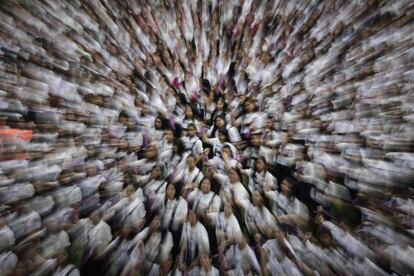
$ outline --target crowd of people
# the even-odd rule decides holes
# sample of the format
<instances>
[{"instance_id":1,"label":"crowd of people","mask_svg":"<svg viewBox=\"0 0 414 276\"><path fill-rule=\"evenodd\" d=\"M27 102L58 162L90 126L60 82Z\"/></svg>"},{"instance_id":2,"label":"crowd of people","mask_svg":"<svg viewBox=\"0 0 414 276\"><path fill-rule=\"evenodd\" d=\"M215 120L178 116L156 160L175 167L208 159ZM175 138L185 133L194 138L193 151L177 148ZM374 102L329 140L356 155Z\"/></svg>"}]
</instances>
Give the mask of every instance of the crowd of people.
<instances>
[{"instance_id":1,"label":"crowd of people","mask_svg":"<svg viewBox=\"0 0 414 276\"><path fill-rule=\"evenodd\" d=\"M0 9L0 275L338 275L407 275L414 272L414 98L412 83L414 75L414 3L408 0L291 0L231 0L227 1L207 0L58 0L2 0Z\"/></svg>"}]
</instances>

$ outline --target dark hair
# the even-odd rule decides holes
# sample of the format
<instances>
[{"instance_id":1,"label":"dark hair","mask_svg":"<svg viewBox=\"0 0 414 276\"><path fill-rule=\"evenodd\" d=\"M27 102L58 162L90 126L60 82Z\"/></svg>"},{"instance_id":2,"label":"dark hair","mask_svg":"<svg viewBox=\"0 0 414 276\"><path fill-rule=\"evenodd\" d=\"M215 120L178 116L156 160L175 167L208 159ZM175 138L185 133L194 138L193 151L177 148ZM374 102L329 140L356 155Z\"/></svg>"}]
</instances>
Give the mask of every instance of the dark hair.
<instances>
[{"instance_id":1,"label":"dark hair","mask_svg":"<svg viewBox=\"0 0 414 276\"><path fill-rule=\"evenodd\" d=\"M233 158L234 158L232 149L231 148L228 144L227 144L223 146L222 150L226 148L230 150L231 156Z\"/></svg>"},{"instance_id":2,"label":"dark hair","mask_svg":"<svg viewBox=\"0 0 414 276\"><path fill-rule=\"evenodd\" d=\"M228 132L226 128L222 128L224 129L220 129L219 128L218 133L224 135L226 139L224 140L227 142L229 141L229 137Z\"/></svg>"},{"instance_id":3,"label":"dark hair","mask_svg":"<svg viewBox=\"0 0 414 276\"><path fill-rule=\"evenodd\" d=\"M168 182L166 186L166 191L168 187L168 186L172 185L175 189L175 193L174 198L175 200L176 198L177 202L180 196L180 195L177 185L172 182ZM164 201L164 205L166 205L167 201L167 194L165 191Z\"/></svg>"},{"instance_id":4,"label":"dark hair","mask_svg":"<svg viewBox=\"0 0 414 276\"><path fill-rule=\"evenodd\" d=\"M196 124L191 123L189 125L188 123L187 129L189 129L191 127L195 129L196 131L197 129L195 125Z\"/></svg>"},{"instance_id":5,"label":"dark hair","mask_svg":"<svg viewBox=\"0 0 414 276\"><path fill-rule=\"evenodd\" d=\"M161 121L161 128L157 128L154 124L154 128L159 130L163 130L167 129L168 125L168 120L164 117L162 115L158 115L156 118L156 119L160 119Z\"/></svg>"},{"instance_id":6,"label":"dark hair","mask_svg":"<svg viewBox=\"0 0 414 276\"><path fill-rule=\"evenodd\" d=\"M219 118L221 118L225 123L223 128L226 128L226 120L224 115L220 114L221 115L217 115L214 119L212 117L213 122L212 120L213 128L212 130L211 134L212 132L212 137L214 137L216 133L216 132L218 129L216 125L216 120Z\"/></svg>"},{"instance_id":7,"label":"dark hair","mask_svg":"<svg viewBox=\"0 0 414 276\"><path fill-rule=\"evenodd\" d=\"M177 154L180 156L182 156L185 151L185 146L183 142L180 138L175 138L173 142L174 146L177 146Z\"/></svg>"}]
</instances>

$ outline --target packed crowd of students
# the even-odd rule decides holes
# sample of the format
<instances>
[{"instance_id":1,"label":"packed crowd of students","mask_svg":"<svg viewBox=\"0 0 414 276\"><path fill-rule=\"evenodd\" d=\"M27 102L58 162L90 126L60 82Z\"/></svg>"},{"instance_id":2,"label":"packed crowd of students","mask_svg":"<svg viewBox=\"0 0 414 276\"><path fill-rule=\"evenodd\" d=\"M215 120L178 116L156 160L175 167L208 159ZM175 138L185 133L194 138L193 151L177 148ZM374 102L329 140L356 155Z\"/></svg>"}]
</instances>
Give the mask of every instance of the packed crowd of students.
<instances>
[{"instance_id":1,"label":"packed crowd of students","mask_svg":"<svg viewBox=\"0 0 414 276\"><path fill-rule=\"evenodd\" d=\"M39 0L23 1L3 0L0 8L0 275L368 275L406 275L414 272L414 98L412 83L414 72L414 4L408 0L331 1L327 0L264 1L258 0L202 1L84 0Z\"/></svg>"}]
</instances>

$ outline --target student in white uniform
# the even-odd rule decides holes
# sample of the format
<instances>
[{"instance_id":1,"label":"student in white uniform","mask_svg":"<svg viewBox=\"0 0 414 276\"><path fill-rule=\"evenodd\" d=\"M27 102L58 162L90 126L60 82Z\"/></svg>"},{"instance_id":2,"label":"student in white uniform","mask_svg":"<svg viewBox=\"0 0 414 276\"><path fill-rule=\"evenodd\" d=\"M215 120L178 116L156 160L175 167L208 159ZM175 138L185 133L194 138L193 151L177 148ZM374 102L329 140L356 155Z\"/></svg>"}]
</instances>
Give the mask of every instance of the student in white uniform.
<instances>
[{"instance_id":1,"label":"student in white uniform","mask_svg":"<svg viewBox=\"0 0 414 276\"><path fill-rule=\"evenodd\" d=\"M249 176L249 189L252 193L255 191L263 192L265 187L269 187L273 190L276 190L278 188L277 184L277 180L267 169L267 163L264 157L260 156L254 161L254 169L248 169L241 171Z\"/></svg>"},{"instance_id":2,"label":"student in white uniform","mask_svg":"<svg viewBox=\"0 0 414 276\"><path fill-rule=\"evenodd\" d=\"M106 246L111 242L112 238L111 228L109 226L106 222L102 220L102 210L94 210L89 217L88 224L86 228L87 234L87 247L86 254L84 257L84 261L88 261L91 257L93 260L96 256L97 258L100 254L104 252Z\"/></svg>"},{"instance_id":3,"label":"student in white uniform","mask_svg":"<svg viewBox=\"0 0 414 276\"><path fill-rule=\"evenodd\" d=\"M287 178L282 181L281 186L281 192L276 191L272 191L270 187L265 187L265 193L266 197L272 201L272 210L273 214L277 217L279 221L290 224L297 224L302 225L307 222L309 216L307 207L301 202L293 195L294 179Z\"/></svg>"},{"instance_id":4,"label":"student in white uniform","mask_svg":"<svg viewBox=\"0 0 414 276\"><path fill-rule=\"evenodd\" d=\"M190 276L199 276L197 275L204 276L219 276L220 274L218 269L213 266L212 267L210 255L206 254L202 254L200 258L200 262L199 266L196 267L189 271L188 274Z\"/></svg>"},{"instance_id":5,"label":"student in white uniform","mask_svg":"<svg viewBox=\"0 0 414 276\"><path fill-rule=\"evenodd\" d=\"M191 154L195 156L197 161L202 158L201 157L203 152L203 147L202 142L196 133L196 126L193 124L189 124L187 128L187 134L182 139L185 145L186 151Z\"/></svg>"},{"instance_id":6,"label":"student in white uniform","mask_svg":"<svg viewBox=\"0 0 414 276\"><path fill-rule=\"evenodd\" d=\"M250 196L248 192L241 182L241 174L239 170L235 168L230 168L227 173L227 175L220 174L216 172L213 172L213 177L218 180L221 186L220 191L220 196L222 201L224 202L233 201L236 205L244 210L249 207L250 200Z\"/></svg>"},{"instance_id":7,"label":"student in white uniform","mask_svg":"<svg viewBox=\"0 0 414 276\"><path fill-rule=\"evenodd\" d=\"M252 202L247 209L245 213L245 223L250 234L253 236L257 233L259 233L263 236L268 236L272 233L272 229L276 226L276 222L275 218L272 214L267 208L264 204L263 198L260 192L256 191L252 195Z\"/></svg>"},{"instance_id":8,"label":"student in white uniform","mask_svg":"<svg viewBox=\"0 0 414 276\"><path fill-rule=\"evenodd\" d=\"M180 265L181 271L185 272L190 270L197 266L199 258L204 254L210 254L210 246L207 232L205 228L198 220L198 218L195 212L189 209L187 217L187 221L184 225L180 245L181 250L180 255Z\"/></svg>"},{"instance_id":9,"label":"student in white uniform","mask_svg":"<svg viewBox=\"0 0 414 276\"><path fill-rule=\"evenodd\" d=\"M183 173L182 177L182 181L184 185L182 192L183 197L186 198L188 197L188 194L196 188L198 188L200 183L203 178L203 174L201 170L197 167L196 166L196 157L192 155L189 155L186 159L186 163L187 165Z\"/></svg>"},{"instance_id":10,"label":"student in white uniform","mask_svg":"<svg viewBox=\"0 0 414 276\"><path fill-rule=\"evenodd\" d=\"M128 185L124 191L125 196L114 205L109 208L108 212L105 216L105 218L113 218L115 223L119 225L122 225L126 223L131 225L140 231L140 226L142 226L145 221L145 217L146 213L144 203L142 198L137 193L132 185Z\"/></svg>"},{"instance_id":11,"label":"student in white uniform","mask_svg":"<svg viewBox=\"0 0 414 276\"><path fill-rule=\"evenodd\" d=\"M69 263L68 260L68 254L65 250L61 250L56 256L57 262L57 267L54 273L53 272L53 276L80 276L80 272L79 271L74 265Z\"/></svg>"},{"instance_id":12,"label":"student in white uniform","mask_svg":"<svg viewBox=\"0 0 414 276\"><path fill-rule=\"evenodd\" d=\"M188 202L193 205L193 209L197 214L200 220L205 224L214 225L217 217L220 210L221 201L219 197L211 190L211 182L209 178L205 177L201 182L200 187L195 189L189 194L188 198Z\"/></svg>"},{"instance_id":13,"label":"student in white uniform","mask_svg":"<svg viewBox=\"0 0 414 276\"><path fill-rule=\"evenodd\" d=\"M235 243L242 238L241 228L238 221L236 217L233 213L233 207L231 202L225 202L224 205L224 211L219 214L217 218L215 226L216 226L216 236L218 245L226 247L230 245Z\"/></svg>"}]
</instances>

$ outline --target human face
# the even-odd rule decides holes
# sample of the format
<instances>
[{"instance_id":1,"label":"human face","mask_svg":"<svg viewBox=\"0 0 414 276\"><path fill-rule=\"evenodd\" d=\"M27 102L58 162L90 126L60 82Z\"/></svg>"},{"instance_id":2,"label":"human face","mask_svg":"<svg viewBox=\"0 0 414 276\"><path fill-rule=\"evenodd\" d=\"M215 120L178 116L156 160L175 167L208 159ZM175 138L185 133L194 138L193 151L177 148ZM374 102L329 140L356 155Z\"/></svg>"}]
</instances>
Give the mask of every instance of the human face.
<instances>
[{"instance_id":1,"label":"human face","mask_svg":"<svg viewBox=\"0 0 414 276\"><path fill-rule=\"evenodd\" d=\"M269 129L273 129L274 123L272 119L267 119L266 122L266 128Z\"/></svg>"},{"instance_id":2,"label":"human face","mask_svg":"<svg viewBox=\"0 0 414 276\"><path fill-rule=\"evenodd\" d=\"M247 113L253 112L254 108L255 108L255 104L251 101L249 100L244 103L244 108Z\"/></svg>"},{"instance_id":3,"label":"human face","mask_svg":"<svg viewBox=\"0 0 414 276\"><path fill-rule=\"evenodd\" d=\"M262 201L262 198L259 192L254 192L252 198L253 204L256 206L260 206Z\"/></svg>"},{"instance_id":4,"label":"human face","mask_svg":"<svg viewBox=\"0 0 414 276\"><path fill-rule=\"evenodd\" d=\"M235 183L239 181L240 180L239 176L235 170L233 169L231 169L228 173L228 175L230 179L230 180L231 183Z\"/></svg>"},{"instance_id":5,"label":"human face","mask_svg":"<svg viewBox=\"0 0 414 276\"><path fill-rule=\"evenodd\" d=\"M68 256L67 256L66 252L62 251L63 252L59 252L56 257L57 259L57 263L60 265L62 265L66 263L67 259Z\"/></svg>"},{"instance_id":6,"label":"human face","mask_svg":"<svg viewBox=\"0 0 414 276\"><path fill-rule=\"evenodd\" d=\"M156 151L154 147L152 146L150 146L145 152L145 156L147 159L151 159L155 157L156 153Z\"/></svg>"},{"instance_id":7,"label":"human face","mask_svg":"<svg viewBox=\"0 0 414 276\"><path fill-rule=\"evenodd\" d=\"M251 138L251 144L254 146L260 146L260 137L257 135L253 135Z\"/></svg>"},{"instance_id":8,"label":"human face","mask_svg":"<svg viewBox=\"0 0 414 276\"><path fill-rule=\"evenodd\" d=\"M286 180L283 180L281 184L281 189L283 194L287 196L290 196L292 192L292 184Z\"/></svg>"},{"instance_id":9,"label":"human face","mask_svg":"<svg viewBox=\"0 0 414 276\"><path fill-rule=\"evenodd\" d=\"M189 168L190 169L194 169L195 167L195 162L194 157L190 156L187 158L187 164Z\"/></svg>"},{"instance_id":10,"label":"human face","mask_svg":"<svg viewBox=\"0 0 414 276\"><path fill-rule=\"evenodd\" d=\"M217 102L216 106L217 110L222 111L224 108L224 103L223 99L219 99Z\"/></svg>"},{"instance_id":11,"label":"human face","mask_svg":"<svg viewBox=\"0 0 414 276\"><path fill-rule=\"evenodd\" d=\"M196 132L195 128L191 126L191 128L190 126L187 130L187 133L188 137L192 138L193 137L195 136Z\"/></svg>"},{"instance_id":12,"label":"human face","mask_svg":"<svg viewBox=\"0 0 414 276\"><path fill-rule=\"evenodd\" d=\"M206 194L210 192L211 188L211 183L209 179L204 179L202 183L201 184L201 188L202 192Z\"/></svg>"},{"instance_id":13,"label":"human face","mask_svg":"<svg viewBox=\"0 0 414 276\"><path fill-rule=\"evenodd\" d=\"M176 191L175 187L173 187L175 186L171 184L167 186L166 192L167 198L171 200L174 199Z\"/></svg>"},{"instance_id":14,"label":"human face","mask_svg":"<svg viewBox=\"0 0 414 276\"><path fill-rule=\"evenodd\" d=\"M99 223L100 219L100 217L98 211L94 211L90 216L91 217L89 217L93 225L97 225Z\"/></svg>"},{"instance_id":15,"label":"human face","mask_svg":"<svg viewBox=\"0 0 414 276\"><path fill-rule=\"evenodd\" d=\"M265 164L263 160L261 159L257 159L255 162L255 167L258 172L260 172L264 171L265 167Z\"/></svg>"},{"instance_id":16,"label":"human face","mask_svg":"<svg viewBox=\"0 0 414 276\"><path fill-rule=\"evenodd\" d=\"M224 127L225 123L223 119L221 117L217 117L219 118L216 118L216 127L220 129Z\"/></svg>"},{"instance_id":17,"label":"human face","mask_svg":"<svg viewBox=\"0 0 414 276\"><path fill-rule=\"evenodd\" d=\"M168 143L172 143L174 138L173 133L171 130L167 130L165 133L165 138L167 142Z\"/></svg>"},{"instance_id":18,"label":"human face","mask_svg":"<svg viewBox=\"0 0 414 276\"><path fill-rule=\"evenodd\" d=\"M193 114L194 115L192 110L191 107L187 106L185 109L185 114L186 118L193 118Z\"/></svg>"},{"instance_id":19,"label":"human face","mask_svg":"<svg viewBox=\"0 0 414 276\"><path fill-rule=\"evenodd\" d=\"M160 118L156 118L155 123L155 128L157 129L161 129L162 127L162 122Z\"/></svg>"},{"instance_id":20,"label":"human face","mask_svg":"<svg viewBox=\"0 0 414 276\"><path fill-rule=\"evenodd\" d=\"M191 226L195 226L195 225L197 222L197 218L195 212L194 214L194 210L193 212L192 210L188 212L188 220Z\"/></svg>"},{"instance_id":21,"label":"human face","mask_svg":"<svg viewBox=\"0 0 414 276\"><path fill-rule=\"evenodd\" d=\"M220 141L221 143L222 141L222 143L226 141L226 136L224 134L220 133L219 132L218 137Z\"/></svg>"}]
</instances>

